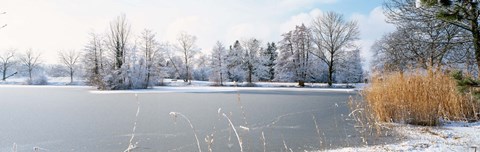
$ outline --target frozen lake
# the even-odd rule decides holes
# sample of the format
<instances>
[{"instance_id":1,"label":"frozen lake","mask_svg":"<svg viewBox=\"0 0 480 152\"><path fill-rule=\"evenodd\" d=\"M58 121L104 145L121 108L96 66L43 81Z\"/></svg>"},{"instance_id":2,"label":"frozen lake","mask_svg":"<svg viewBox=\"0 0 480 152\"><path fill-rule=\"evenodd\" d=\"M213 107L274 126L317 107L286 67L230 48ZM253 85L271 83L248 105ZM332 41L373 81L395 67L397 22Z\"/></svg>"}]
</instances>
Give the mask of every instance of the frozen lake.
<instances>
[{"instance_id":1,"label":"frozen lake","mask_svg":"<svg viewBox=\"0 0 480 152\"><path fill-rule=\"evenodd\" d=\"M237 101L238 95L236 91L230 92L177 93L167 92L162 93L154 92L138 93L138 99L140 106L134 142L138 142L137 147L134 151L197 151L197 147L193 133L186 121L179 118L175 124L169 113L173 111L181 113L189 117L197 131L202 151L207 151L205 137L213 132L216 125L213 147L213 151L239 151L239 146L235 136L229 127L226 119L218 116L217 111L220 108L231 117L233 123L236 127L242 139L245 151L263 151L262 130L266 140L266 151L283 151L284 143L294 151L315 150L358 145L361 140L353 126L353 121L346 119L350 111L347 105L348 96L356 96L356 92L329 91L247 90L239 91L241 104ZM89 151L116 152L123 151L127 148L131 135L137 109L137 103L134 93L97 94L91 92L92 88L84 87L40 87L18 86L1 86L0 94L0 151L10 151L14 142L18 145L18 151L32 151L32 147L39 147L47 151ZM326 135L322 137L323 146L319 141L312 115L316 117L320 131ZM248 126L245 123L240 105L244 108ZM250 127L249 131L239 128L240 125Z\"/></svg>"}]
</instances>

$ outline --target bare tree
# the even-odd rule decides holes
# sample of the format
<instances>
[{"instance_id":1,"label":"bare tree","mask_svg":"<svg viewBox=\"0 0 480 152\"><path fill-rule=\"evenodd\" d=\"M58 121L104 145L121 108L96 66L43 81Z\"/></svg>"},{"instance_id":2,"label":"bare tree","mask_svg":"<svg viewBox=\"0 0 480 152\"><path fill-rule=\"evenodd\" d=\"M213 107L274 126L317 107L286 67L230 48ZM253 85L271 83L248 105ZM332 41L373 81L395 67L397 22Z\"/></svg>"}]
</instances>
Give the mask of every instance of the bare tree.
<instances>
[{"instance_id":1,"label":"bare tree","mask_svg":"<svg viewBox=\"0 0 480 152\"><path fill-rule=\"evenodd\" d=\"M87 77L87 82L91 85L99 86L101 89L102 83L102 77L101 73L103 72L104 68L104 62L103 58L104 58L105 45L104 40L101 36L96 34L92 32L91 34L90 32L90 39L86 45L84 50L83 57L83 64L85 65Z\"/></svg>"},{"instance_id":2,"label":"bare tree","mask_svg":"<svg viewBox=\"0 0 480 152\"><path fill-rule=\"evenodd\" d=\"M431 19L437 19L455 26L460 28L466 31L470 36L470 40L473 46L477 67L480 68L480 15L479 0L419 0L420 4L419 8L434 10L434 17ZM480 74L476 76L480 79Z\"/></svg>"},{"instance_id":3,"label":"bare tree","mask_svg":"<svg viewBox=\"0 0 480 152\"><path fill-rule=\"evenodd\" d=\"M410 46L409 41L401 41L408 39L406 35L400 31L396 31L391 33L386 34L380 39L375 42L371 48L371 51L375 54L372 63L372 68L377 71L386 71L384 72L392 71L396 71L403 72L410 66L412 66L412 59L408 58L411 56L409 51L404 51L408 48L415 48Z\"/></svg>"},{"instance_id":4,"label":"bare tree","mask_svg":"<svg viewBox=\"0 0 480 152\"><path fill-rule=\"evenodd\" d=\"M185 70L185 74L184 81L187 82L191 79L191 74L190 70L191 64L190 62L199 49L197 48L195 44L197 39L195 36L191 35L187 34L189 33L181 32L183 33L180 33L177 39L178 43L178 49L182 55L184 59Z\"/></svg>"},{"instance_id":5,"label":"bare tree","mask_svg":"<svg viewBox=\"0 0 480 152\"><path fill-rule=\"evenodd\" d=\"M118 16L117 19L111 22L108 37L108 45L113 54L114 58L114 69L120 69L125 61L126 60L125 55L128 40L130 32L130 26L127 22L125 14Z\"/></svg>"},{"instance_id":6,"label":"bare tree","mask_svg":"<svg viewBox=\"0 0 480 152\"><path fill-rule=\"evenodd\" d=\"M77 63L79 59L80 55L80 53L73 50L67 52L63 51L62 51L57 54L59 54L60 62L65 66L68 68L70 76L70 81L71 85L73 83L73 79L74 73L77 67Z\"/></svg>"},{"instance_id":7,"label":"bare tree","mask_svg":"<svg viewBox=\"0 0 480 152\"><path fill-rule=\"evenodd\" d=\"M2 67L1 66L2 76L2 80L5 81L8 77L12 76L18 72L16 72L10 75L7 75L7 71L8 71L10 67L14 65L14 61L15 51L17 51L13 49L6 52L0 56L0 63Z\"/></svg>"},{"instance_id":8,"label":"bare tree","mask_svg":"<svg viewBox=\"0 0 480 152\"><path fill-rule=\"evenodd\" d=\"M470 54L466 51L472 49L465 49L465 45L474 47L468 31L457 26L444 21L437 18L441 9L440 5L428 7L422 7L422 3L417 0L392 0L384 2L384 8L387 21L393 24L397 27L395 32L387 35L376 42L377 46L373 50L378 52L385 61L376 62L380 65L388 65L382 69L377 70L400 70L405 69L406 64L400 64L396 63L399 59L404 60L399 62L408 63L409 66L418 68L439 67L445 66L452 67L466 61ZM392 63L392 59L398 60ZM382 48L381 46L392 46ZM397 56L402 55L402 57Z\"/></svg>"},{"instance_id":9,"label":"bare tree","mask_svg":"<svg viewBox=\"0 0 480 152\"><path fill-rule=\"evenodd\" d=\"M40 63L41 63L39 59L41 55L42 54L36 54L30 49L26 51L19 59L22 64L27 70L29 75L29 79L30 81L33 80L32 77L32 73L35 68L37 68Z\"/></svg>"},{"instance_id":10,"label":"bare tree","mask_svg":"<svg viewBox=\"0 0 480 152\"><path fill-rule=\"evenodd\" d=\"M145 63L146 76L145 79L145 84L144 88L149 88L147 87L151 84L151 80L153 73L154 75L154 69L155 63L157 59L159 51L159 43L156 41L155 36L157 35L150 30L146 29L142 32L141 37L141 44L140 49L142 52Z\"/></svg>"},{"instance_id":11,"label":"bare tree","mask_svg":"<svg viewBox=\"0 0 480 152\"><path fill-rule=\"evenodd\" d=\"M128 43L130 32L130 26L127 22L125 15L124 14L119 16L115 20L110 23L110 27L109 32L107 35L107 45L111 54L113 60L111 63L112 69L108 71L109 73L109 80L106 81L106 85L108 89L113 89L113 90L130 88L131 84L127 83L128 74L127 71L128 67L123 65L127 62L126 56Z\"/></svg>"},{"instance_id":12,"label":"bare tree","mask_svg":"<svg viewBox=\"0 0 480 152\"><path fill-rule=\"evenodd\" d=\"M346 22L342 14L337 13L333 12L327 12L320 16L316 17L313 21L313 34L317 48L318 50L311 53L319 58L327 64L328 68L328 85L332 87L333 79L333 75L335 71L335 66L337 62L342 57L341 55L346 49L354 46L353 42L359 38L359 34L358 23L355 21L350 21Z\"/></svg>"}]
</instances>

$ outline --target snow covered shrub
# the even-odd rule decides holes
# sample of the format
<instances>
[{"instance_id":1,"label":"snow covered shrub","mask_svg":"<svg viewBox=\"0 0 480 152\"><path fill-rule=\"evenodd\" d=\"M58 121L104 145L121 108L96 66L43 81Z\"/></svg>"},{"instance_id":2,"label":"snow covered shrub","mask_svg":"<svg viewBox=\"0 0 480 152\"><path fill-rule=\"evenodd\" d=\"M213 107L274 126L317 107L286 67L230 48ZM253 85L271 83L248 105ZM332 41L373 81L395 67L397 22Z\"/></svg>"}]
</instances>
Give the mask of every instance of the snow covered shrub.
<instances>
[{"instance_id":1,"label":"snow covered shrub","mask_svg":"<svg viewBox=\"0 0 480 152\"><path fill-rule=\"evenodd\" d=\"M48 79L44 73L43 72L39 74L34 76L32 79L28 79L26 80L26 84L31 85L47 85L48 83Z\"/></svg>"},{"instance_id":2,"label":"snow covered shrub","mask_svg":"<svg viewBox=\"0 0 480 152\"><path fill-rule=\"evenodd\" d=\"M413 70L405 73L396 72L382 75L374 76L370 85L363 90L363 95L368 108L371 108L372 116L381 122L395 122L430 126L439 124L439 120L477 120L476 113L478 113L478 103L467 96L459 93L455 80L448 74L441 71L427 70Z\"/></svg>"}]
</instances>

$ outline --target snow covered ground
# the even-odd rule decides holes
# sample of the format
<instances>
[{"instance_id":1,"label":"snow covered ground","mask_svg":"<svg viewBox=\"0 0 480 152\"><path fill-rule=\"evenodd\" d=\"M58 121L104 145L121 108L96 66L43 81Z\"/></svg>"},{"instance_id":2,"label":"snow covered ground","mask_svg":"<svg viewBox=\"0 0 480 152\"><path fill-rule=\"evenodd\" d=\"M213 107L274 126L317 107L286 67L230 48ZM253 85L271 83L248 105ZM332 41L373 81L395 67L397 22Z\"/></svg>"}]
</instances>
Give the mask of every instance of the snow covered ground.
<instances>
[{"instance_id":1,"label":"snow covered ground","mask_svg":"<svg viewBox=\"0 0 480 152\"><path fill-rule=\"evenodd\" d=\"M59 86L68 85L85 85L84 80L80 80L76 78L74 78L74 83L72 84L70 84L70 77L48 77L47 80L47 85ZM28 84L26 82L28 78L29 77L11 77L13 78L9 78L5 81L1 81L0 79L0 84L19 85L24 85Z\"/></svg>"},{"instance_id":2,"label":"snow covered ground","mask_svg":"<svg viewBox=\"0 0 480 152\"><path fill-rule=\"evenodd\" d=\"M238 88L247 84L246 82L241 83L231 82L224 82L224 87L216 87L214 82L204 81L191 81L191 83L185 82L183 80L165 79L164 78L163 85L169 87L188 87L184 89L178 88L170 91L178 90L179 91L184 91L190 89L197 88L193 90L196 90L206 89L206 87L213 87L208 90L222 90L220 88L229 88L233 87L238 86ZM79 79L74 77L74 83L70 84L70 77L47 77L48 82L47 85L61 86L64 85L81 85L79 86L86 85L84 80ZM297 83L281 82L255 82L255 88L300 88ZM4 81L0 81L0 84L19 85L25 85L28 78L26 77L13 77ZM359 89L363 88L364 84L361 83L357 84L348 84L349 87L347 89L347 84L334 84L333 87L337 91L342 89L351 91L354 88ZM322 88L327 89L328 85L325 83L305 83L306 87L303 88ZM158 90L159 89L154 89L153 91ZM153 87L156 88L162 88L160 87Z\"/></svg>"},{"instance_id":3,"label":"snow covered ground","mask_svg":"<svg viewBox=\"0 0 480 152\"><path fill-rule=\"evenodd\" d=\"M179 80L165 79L163 83L167 86L214 86L215 84L214 82L204 81L191 81L191 84L187 84L189 83L182 81L184 80ZM288 82L254 82L256 87L299 87L298 83ZM305 83L307 89L308 88L327 88L329 84L323 83ZM240 83L232 82L224 82L223 85L226 86L244 86L248 83L246 82ZM333 88L347 88L347 84L333 84ZM348 84L349 87L360 88L358 87L363 87L363 84L359 83L360 84Z\"/></svg>"},{"instance_id":4,"label":"snow covered ground","mask_svg":"<svg viewBox=\"0 0 480 152\"><path fill-rule=\"evenodd\" d=\"M405 137L405 140L399 143L366 147L340 148L342 149L328 150L332 152L349 152L354 151L363 152L386 151L448 151L467 152L480 151L480 122L473 123L455 122L447 122L445 125L437 127L429 127L405 125L400 125L398 124L394 125L396 130L398 131L400 135Z\"/></svg>"}]
</instances>

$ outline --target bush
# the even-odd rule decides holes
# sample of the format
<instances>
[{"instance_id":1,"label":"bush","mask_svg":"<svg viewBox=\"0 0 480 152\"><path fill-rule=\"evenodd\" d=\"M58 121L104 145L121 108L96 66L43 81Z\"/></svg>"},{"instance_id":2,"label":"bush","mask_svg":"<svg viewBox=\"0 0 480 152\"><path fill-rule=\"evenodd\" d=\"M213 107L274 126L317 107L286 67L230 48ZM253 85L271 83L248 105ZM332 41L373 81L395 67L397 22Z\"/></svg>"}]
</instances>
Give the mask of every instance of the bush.
<instances>
[{"instance_id":1,"label":"bush","mask_svg":"<svg viewBox=\"0 0 480 152\"><path fill-rule=\"evenodd\" d=\"M368 107L377 121L384 122L396 122L420 125L426 125L430 126L439 124L439 120L477 120L478 104L475 100L467 95L459 92L456 81L449 75L442 72L435 72L431 70L425 71L419 70L415 70L410 73L401 73L399 72L373 77L371 83L363 92L364 99Z\"/></svg>"},{"instance_id":2,"label":"bush","mask_svg":"<svg viewBox=\"0 0 480 152\"><path fill-rule=\"evenodd\" d=\"M25 83L28 85L47 85L48 83L48 78L44 75L46 74L40 73L42 74L36 75L31 79L27 79Z\"/></svg>"}]
</instances>

